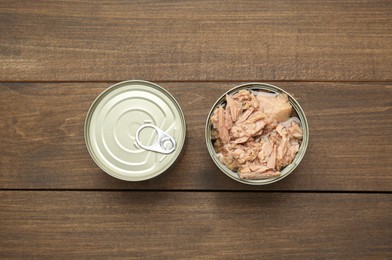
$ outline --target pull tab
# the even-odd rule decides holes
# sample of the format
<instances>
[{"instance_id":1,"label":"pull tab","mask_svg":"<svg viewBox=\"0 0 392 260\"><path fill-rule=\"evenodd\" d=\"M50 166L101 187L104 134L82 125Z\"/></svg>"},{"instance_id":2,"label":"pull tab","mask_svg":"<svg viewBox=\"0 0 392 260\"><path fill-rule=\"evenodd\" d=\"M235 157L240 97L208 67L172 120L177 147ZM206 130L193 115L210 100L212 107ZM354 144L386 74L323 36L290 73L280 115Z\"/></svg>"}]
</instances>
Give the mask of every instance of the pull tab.
<instances>
[{"instance_id":1,"label":"pull tab","mask_svg":"<svg viewBox=\"0 0 392 260\"><path fill-rule=\"evenodd\" d=\"M173 152L176 148L176 143L174 139L172 137L156 126L152 124L145 124L141 126L137 129L136 136L136 141L137 145L146 150L165 154L169 154ZM145 128L152 128L156 130L157 136L157 141L153 144L149 146L143 145L140 140L139 137L140 132Z\"/></svg>"}]
</instances>

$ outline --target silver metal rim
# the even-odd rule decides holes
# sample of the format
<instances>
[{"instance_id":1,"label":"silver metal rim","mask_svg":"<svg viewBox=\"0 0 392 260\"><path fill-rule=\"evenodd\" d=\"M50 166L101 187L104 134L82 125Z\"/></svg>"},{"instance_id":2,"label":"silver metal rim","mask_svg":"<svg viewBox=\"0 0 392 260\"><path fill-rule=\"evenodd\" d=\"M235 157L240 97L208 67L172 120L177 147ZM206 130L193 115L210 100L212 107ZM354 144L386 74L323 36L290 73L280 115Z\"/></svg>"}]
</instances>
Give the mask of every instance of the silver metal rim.
<instances>
[{"instance_id":1,"label":"silver metal rim","mask_svg":"<svg viewBox=\"0 0 392 260\"><path fill-rule=\"evenodd\" d=\"M280 88L271 84L254 82L255 83L248 83L242 84L231 89L224 93L215 103L212 107L208 115L205 128L205 137L207 148L212 159L219 169L228 176L233 179L237 181L245 184L254 185L264 185L273 183L283 179L293 172L302 160L306 152L309 141L309 128L307 120L304 112L302 108L292 95ZM267 179L259 180L247 180L239 178L237 172L232 171L220 162L216 154L211 141L211 127L210 118L212 114L216 107L225 101L226 94L232 94L242 89L250 89L265 90L270 92L279 93L284 93L288 95L290 104L291 104L298 115L302 125L303 131L303 139L299 151L291 164L285 167L282 171L280 176L276 178Z\"/></svg>"}]
</instances>

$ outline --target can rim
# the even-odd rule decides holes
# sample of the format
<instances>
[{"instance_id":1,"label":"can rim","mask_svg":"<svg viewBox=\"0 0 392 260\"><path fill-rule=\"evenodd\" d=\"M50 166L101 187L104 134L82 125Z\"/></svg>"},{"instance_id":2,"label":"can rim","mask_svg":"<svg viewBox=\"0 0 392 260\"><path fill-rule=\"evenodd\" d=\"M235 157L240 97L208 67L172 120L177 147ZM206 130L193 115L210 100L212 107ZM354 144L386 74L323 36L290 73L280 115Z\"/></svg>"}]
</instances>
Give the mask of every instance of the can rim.
<instances>
[{"instance_id":1,"label":"can rim","mask_svg":"<svg viewBox=\"0 0 392 260\"><path fill-rule=\"evenodd\" d=\"M126 80L114 84L110 86L101 92L94 100L90 106L86 115L84 125L84 136L85 144L87 148L88 152L95 163L100 169L109 175L115 178L126 181L142 181L151 179L158 176L168 170L177 160L180 156L185 143L186 137L186 123L184 114L177 100L167 90L155 83L143 80ZM140 177L141 176L136 177L128 178L126 176L109 171L97 158L91 147L91 143L88 137L89 135L88 133L90 125L91 118L97 106L102 99L108 94L115 89L125 84L130 84L139 83L153 86L160 90L164 94L170 99L178 110L183 128L184 133L181 142L178 142L178 148L180 151L177 156L172 163L167 165L160 171L153 175Z\"/></svg>"},{"instance_id":2,"label":"can rim","mask_svg":"<svg viewBox=\"0 0 392 260\"><path fill-rule=\"evenodd\" d=\"M231 178L239 182L250 185L264 185L274 183L290 175L303 159L307 149L309 141L309 126L304 111L296 99L289 93L281 88L271 84L258 82L249 82L251 83L246 83L233 87L221 95L212 107L207 117L205 128L205 138L208 151L212 159L218 168L225 174ZM290 104L291 104L297 113L302 125L303 133L303 139L299 150L292 163L287 166L282 170L283 174L276 178L257 180L252 180L242 179L238 177L238 173L231 170L221 163L216 154L211 141L211 126L210 119L215 108L219 105L224 102L226 94L232 94L242 89L254 89L265 90L276 93L284 93L288 95Z\"/></svg>"}]
</instances>

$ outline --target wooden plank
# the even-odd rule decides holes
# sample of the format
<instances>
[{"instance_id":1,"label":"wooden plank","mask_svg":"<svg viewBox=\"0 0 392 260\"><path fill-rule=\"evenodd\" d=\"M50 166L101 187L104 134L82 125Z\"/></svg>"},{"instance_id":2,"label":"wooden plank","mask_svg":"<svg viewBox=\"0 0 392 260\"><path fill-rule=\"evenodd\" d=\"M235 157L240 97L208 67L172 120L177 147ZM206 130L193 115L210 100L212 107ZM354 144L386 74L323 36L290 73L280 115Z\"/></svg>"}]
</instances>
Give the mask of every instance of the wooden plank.
<instances>
[{"instance_id":1,"label":"wooden plank","mask_svg":"<svg viewBox=\"0 0 392 260\"><path fill-rule=\"evenodd\" d=\"M262 187L253 187L235 182L222 173L214 164L210 158L204 142L204 130L206 117L212 105L222 93L240 83L159 83L176 97L183 109L188 127L187 142L182 158L171 170L152 180L135 183L120 181L105 174L94 164L85 147L83 135L84 118L91 103L101 91L112 83L0 83L0 156L0 188L7 189L160 189L234 190L257 189L282 190L335 190L358 191L392 191L392 83L322 83L318 82L296 83L283 82L275 84L294 94L305 110L310 126L310 145L303 161L293 174L278 183Z\"/></svg>"},{"instance_id":2,"label":"wooden plank","mask_svg":"<svg viewBox=\"0 0 392 260\"><path fill-rule=\"evenodd\" d=\"M325 1L308 0L294 1L255 1L229 0L224 2L207 0L197 1L79 1L3 1L0 5L0 22L1 26L0 45L0 81L118 81L130 78L136 78L156 81L163 80L311 80L375 80L392 81L392 6L389 0L343 1L339 0Z\"/></svg>"},{"instance_id":3,"label":"wooden plank","mask_svg":"<svg viewBox=\"0 0 392 260\"><path fill-rule=\"evenodd\" d=\"M284 193L166 192L54 192L0 191L0 226L2 233L0 240L0 256L10 258L40 258L44 257L85 258L109 258L114 257L137 258L216 258L269 258L274 257L354 259L358 257L367 258L387 259L392 257L392 196L385 194L306 194Z\"/></svg>"}]
</instances>

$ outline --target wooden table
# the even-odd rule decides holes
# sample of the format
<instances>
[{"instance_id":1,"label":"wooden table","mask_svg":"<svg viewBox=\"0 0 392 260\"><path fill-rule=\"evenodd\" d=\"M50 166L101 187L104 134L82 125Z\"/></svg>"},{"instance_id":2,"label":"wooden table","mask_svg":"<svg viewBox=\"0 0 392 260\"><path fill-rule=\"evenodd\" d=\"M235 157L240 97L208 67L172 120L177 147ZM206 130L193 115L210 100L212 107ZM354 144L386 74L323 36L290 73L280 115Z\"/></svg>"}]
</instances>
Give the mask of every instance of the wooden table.
<instances>
[{"instance_id":1,"label":"wooden table","mask_svg":"<svg viewBox=\"0 0 392 260\"><path fill-rule=\"evenodd\" d=\"M0 258L140 258L219 258L223 259L256 258L392 258L392 5L389 0L371 1L233 1L0 1L0 139ZM284 88L298 99L306 113L310 127L310 142L306 156L294 173L278 183L259 187L240 184L228 178L212 163L204 143L204 124L210 108L220 95L232 87L245 82L268 82ZM90 105L99 93L114 83L128 79L142 79L156 82L173 94L183 109L188 127L186 145L183 156L175 167L156 178L141 182L120 181L104 173L94 164L85 147L83 133L84 119Z\"/></svg>"}]
</instances>

